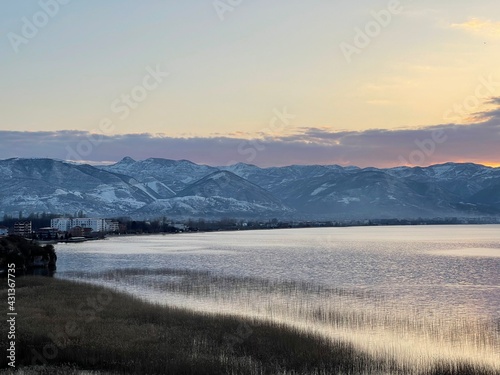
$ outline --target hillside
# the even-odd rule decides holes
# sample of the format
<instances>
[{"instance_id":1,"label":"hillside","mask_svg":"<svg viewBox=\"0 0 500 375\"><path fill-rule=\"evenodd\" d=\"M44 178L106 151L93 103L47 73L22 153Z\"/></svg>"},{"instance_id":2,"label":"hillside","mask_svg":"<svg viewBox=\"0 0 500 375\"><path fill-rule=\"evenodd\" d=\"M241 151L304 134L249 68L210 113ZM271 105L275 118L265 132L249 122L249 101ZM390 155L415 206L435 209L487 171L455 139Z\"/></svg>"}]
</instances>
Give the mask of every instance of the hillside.
<instances>
[{"instance_id":1,"label":"hillside","mask_svg":"<svg viewBox=\"0 0 500 375\"><path fill-rule=\"evenodd\" d=\"M74 213L82 210L89 216L130 216L136 218L153 218L158 216L208 218L232 217L236 218L325 219L329 220L385 218L414 218L500 216L500 169L468 163L449 163L427 167L400 167L387 169L347 167L335 165L294 166L263 168L241 163L220 168L196 164L185 160L149 159L142 161L125 158L114 165L98 167L47 159L16 159L0 160L0 213L17 216L21 210L25 215L33 212L60 213Z\"/></svg>"}]
</instances>

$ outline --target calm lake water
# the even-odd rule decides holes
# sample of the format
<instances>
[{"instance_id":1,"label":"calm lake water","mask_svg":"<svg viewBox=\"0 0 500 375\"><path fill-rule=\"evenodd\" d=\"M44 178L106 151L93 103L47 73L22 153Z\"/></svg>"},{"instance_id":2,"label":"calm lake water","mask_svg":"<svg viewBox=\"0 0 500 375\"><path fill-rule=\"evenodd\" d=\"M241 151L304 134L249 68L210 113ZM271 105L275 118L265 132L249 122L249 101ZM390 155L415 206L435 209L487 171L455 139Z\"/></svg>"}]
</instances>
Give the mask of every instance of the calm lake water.
<instances>
[{"instance_id":1,"label":"calm lake water","mask_svg":"<svg viewBox=\"0 0 500 375\"><path fill-rule=\"evenodd\" d=\"M134 294L147 300L175 305L209 313L227 313L252 318L256 322L263 320L278 322L336 340L348 340L360 349L380 357L393 359L402 365L421 370L440 360L463 361L500 370L500 225L483 226L429 226L326 228L121 237L78 244L57 244L58 266L56 277L82 280L105 285Z\"/></svg>"}]
</instances>

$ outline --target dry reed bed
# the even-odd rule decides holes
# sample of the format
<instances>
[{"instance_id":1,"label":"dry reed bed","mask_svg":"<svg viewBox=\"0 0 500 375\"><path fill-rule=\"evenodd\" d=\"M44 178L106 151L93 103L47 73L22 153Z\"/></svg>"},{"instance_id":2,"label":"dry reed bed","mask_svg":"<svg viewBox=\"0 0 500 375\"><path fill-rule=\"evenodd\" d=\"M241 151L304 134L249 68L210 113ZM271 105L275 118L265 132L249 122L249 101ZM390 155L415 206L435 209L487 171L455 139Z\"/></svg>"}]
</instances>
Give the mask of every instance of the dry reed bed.
<instances>
[{"instance_id":1,"label":"dry reed bed","mask_svg":"<svg viewBox=\"0 0 500 375\"><path fill-rule=\"evenodd\" d=\"M17 326L17 364L25 368L16 374L80 374L84 370L97 374L333 374L380 374L384 373L405 374L416 373L414 368L402 366L388 358L379 359L356 349L349 343L330 340L282 325L224 315L208 315L178 308L147 303L129 295L92 285L48 278L25 277L17 280L17 307L19 312ZM441 362L421 374L473 374L498 375L484 367L462 362ZM33 367L34 350L43 356L44 349L50 355L39 361L47 361L42 367ZM295 293L296 287L270 285L275 293ZM5 352L7 340L0 340L0 349ZM6 369L6 358L0 357L0 364ZM2 325L1 337L6 337L6 327ZM2 299L6 300L6 290L1 290ZM335 295L347 293L335 291L327 292ZM127 271L122 276L127 277Z\"/></svg>"}]
</instances>

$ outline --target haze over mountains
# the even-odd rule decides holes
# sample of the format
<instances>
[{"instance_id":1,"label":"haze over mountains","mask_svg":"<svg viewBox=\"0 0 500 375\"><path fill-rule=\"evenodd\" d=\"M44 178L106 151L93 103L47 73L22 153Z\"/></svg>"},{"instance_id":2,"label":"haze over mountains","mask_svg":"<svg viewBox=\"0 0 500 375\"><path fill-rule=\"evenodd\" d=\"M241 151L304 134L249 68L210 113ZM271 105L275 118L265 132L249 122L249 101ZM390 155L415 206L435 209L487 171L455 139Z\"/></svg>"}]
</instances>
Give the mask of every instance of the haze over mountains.
<instances>
[{"instance_id":1,"label":"haze over mountains","mask_svg":"<svg viewBox=\"0 0 500 375\"><path fill-rule=\"evenodd\" d=\"M326 220L389 218L412 218L500 216L500 169L473 164L450 163L426 167L400 167L388 169L345 167L335 165L321 166L295 166L266 168L241 163L226 167L215 167L200 165L184 160L178 161L154 158L138 161L127 157L113 165L96 167L48 159L16 159L0 160L0 214L18 215L21 210L25 214L36 212L67 214L83 211L89 216L111 217L128 216L135 218L155 218L161 216L176 218L265 218Z\"/></svg>"}]
</instances>

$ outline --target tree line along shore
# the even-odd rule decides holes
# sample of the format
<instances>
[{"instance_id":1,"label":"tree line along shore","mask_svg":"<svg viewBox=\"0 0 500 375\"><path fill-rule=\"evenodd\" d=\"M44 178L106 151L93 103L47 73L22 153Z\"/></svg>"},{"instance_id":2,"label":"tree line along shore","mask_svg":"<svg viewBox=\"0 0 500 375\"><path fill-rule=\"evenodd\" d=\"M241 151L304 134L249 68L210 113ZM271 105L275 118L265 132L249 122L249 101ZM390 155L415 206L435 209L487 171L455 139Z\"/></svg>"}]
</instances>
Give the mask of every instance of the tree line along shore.
<instances>
[{"instance_id":1,"label":"tree line along shore","mask_svg":"<svg viewBox=\"0 0 500 375\"><path fill-rule=\"evenodd\" d=\"M23 274L37 268L43 268L49 270L55 270L56 267L57 257L54 247L50 244L41 246L34 242L18 236L9 236L5 237L0 237L0 275L3 275L7 273L8 266L13 264L17 274Z\"/></svg>"}]
</instances>

